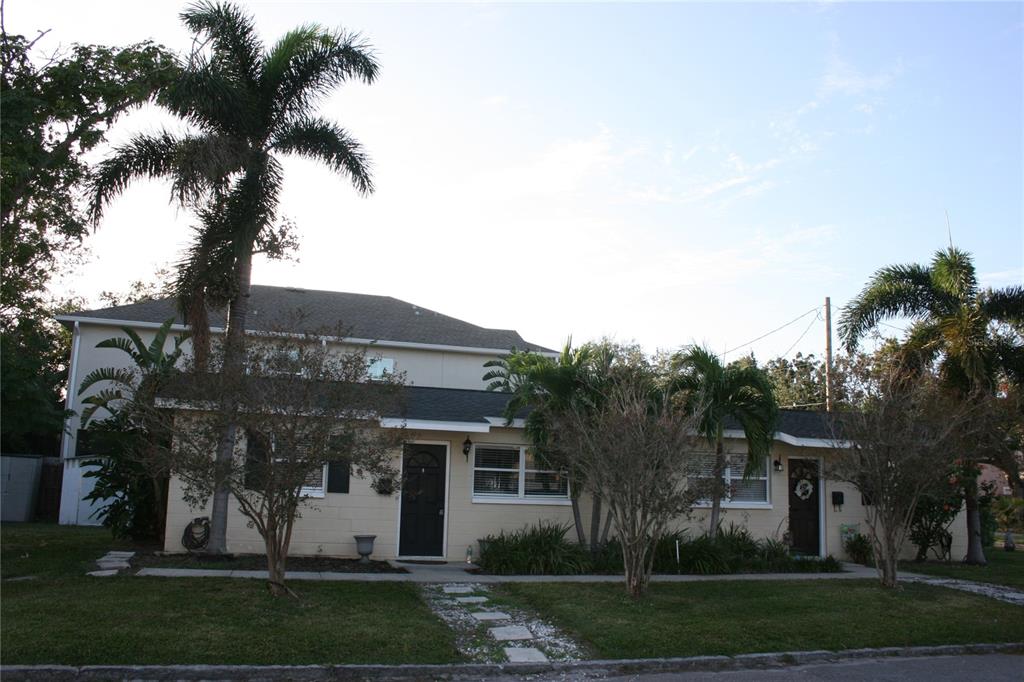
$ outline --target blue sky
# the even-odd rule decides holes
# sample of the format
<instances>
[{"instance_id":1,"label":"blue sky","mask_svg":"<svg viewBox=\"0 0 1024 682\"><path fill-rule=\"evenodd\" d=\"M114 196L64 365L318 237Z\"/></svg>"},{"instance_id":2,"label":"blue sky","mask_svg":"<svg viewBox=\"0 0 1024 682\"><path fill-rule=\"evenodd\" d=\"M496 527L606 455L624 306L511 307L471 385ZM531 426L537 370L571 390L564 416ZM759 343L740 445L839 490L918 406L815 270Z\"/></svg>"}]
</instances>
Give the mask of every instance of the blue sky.
<instances>
[{"instance_id":1,"label":"blue sky","mask_svg":"<svg viewBox=\"0 0 1024 682\"><path fill-rule=\"evenodd\" d=\"M283 213L295 219L304 240L298 263L257 263L255 282L393 295L485 326L515 327L531 340L556 347L571 333L577 341L607 335L661 349L702 341L719 351L739 345L815 307L828 294L838 309L882 264L925 260L947 243L946 210L955 244L973 252L984 282L998 287L1024 280L1024 111L1024 11L1020 3L902 4L368 4L250 3L262 34L270 40L305 20L362 31L375 44L383 69L378 84L345 86L321 107L363 141L374 159L378 192L364 200L326 171L304 161L289 161ZM167 187L151 184L135 187L115 205L92 241L93 261L60 284L89 297L170 263L188 235L189 216L167 204ZM9 30L52 28L49 46L76 41L122 43L151 38L182 50L190 43L177 21L178 3L7 3ZM761 359L788 351L821 352L824 326L809 317L752 346ZM149 108L123 120L113 138L174 123Z\"/></svg>"}]
</instances>

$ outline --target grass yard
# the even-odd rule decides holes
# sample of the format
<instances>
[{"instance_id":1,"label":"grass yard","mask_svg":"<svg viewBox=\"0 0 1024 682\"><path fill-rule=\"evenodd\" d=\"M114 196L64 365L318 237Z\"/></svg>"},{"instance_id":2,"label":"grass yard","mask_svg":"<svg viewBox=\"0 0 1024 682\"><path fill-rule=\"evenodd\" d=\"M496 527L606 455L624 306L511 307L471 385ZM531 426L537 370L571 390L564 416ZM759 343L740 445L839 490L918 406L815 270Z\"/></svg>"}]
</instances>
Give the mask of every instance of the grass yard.
<instances>
[{"instance_id":1,"label":"grass yard","mask_svg":"<svg viewBox=\"0 0 1024 682\"><path fill-rule=\"evenodd\" d=\"M1019 545L1016 552L1007 552L1000 548L986 548L985 554L989 562L987 566L971 566L956 562L947 563L937 562L908 562L901 564L901 569L910 572L942 577L962 579L996 584L1024 590L1024 545Z\"/></svg>"},{"instance_id":2,"label":"grass yard","mask_svg":"<svg viewBox=\"0 0 1024 682\"><path fill-rule=\"evenodd\" d=\"M80 528L25 524L1 527L3 578L32 575L37 579L4 583L0 612L0 663L119 664L205 663L242 664L383 663L442 663L459 661L451 631L430 612L413 584L349 582L291 583L301 599L271 598L261 580L139 578L135 577L91 578L84 575L95 559L116 546L105 529Z\"/></svg>"},{"instance_id":3,"label":"grass yard","mask_svg":"<svg viewBox=\"0 0 1024 682\"><path fill-rule=\"evenodd\" d=\"M646 598L634 602L618 584L577 584L570 589L558 584L502 584L501 593L510 603L528 606L578 638L599 658L630 658L713 655L800 650L1024 641L1024 608L940 587L907 584L899 592L885 592L872 581L760 581L653 584Z\"/></svg>"}]
</instances>

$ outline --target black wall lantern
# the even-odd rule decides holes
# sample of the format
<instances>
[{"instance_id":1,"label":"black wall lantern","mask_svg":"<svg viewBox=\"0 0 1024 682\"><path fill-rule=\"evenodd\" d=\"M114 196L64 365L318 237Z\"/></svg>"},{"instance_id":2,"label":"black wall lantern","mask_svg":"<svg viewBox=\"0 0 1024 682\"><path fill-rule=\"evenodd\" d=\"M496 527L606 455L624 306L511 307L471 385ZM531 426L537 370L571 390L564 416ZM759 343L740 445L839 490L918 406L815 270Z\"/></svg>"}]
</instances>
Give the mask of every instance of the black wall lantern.
<instances>
[{"instance_id":1,"label":"black wall lantern","mask_svg":"<svg viewBox=\"0 0 1024 682\"><path fill-rule=\"evenodd\" d=\"M463 442L462 451L467 460L471 451L473 444L469 437L467 436L466 440Z\"/></svg>"},{"instance_id":2,"label":"black wall lantern","mask_svg":"<svg viewBox=\"0 0 1024 682\"><path fill-rule=\"evenodd\" d=\"M773 463L773 468L775 472L780 472L780 474L783 470L783 466L781 460L777 459L775 459Z\"/></svg>"},{"instance_id":3,"label":"black wall lantern","mask_svg":"<svg viewBox=\"0 0 1024 682\"><path fill-rule=\"evenodd\" d=\"M834 511L840 512L844 503L844 493L841 491L832 491L831 495L831 499Z\"/></svg>"}]
</instances>

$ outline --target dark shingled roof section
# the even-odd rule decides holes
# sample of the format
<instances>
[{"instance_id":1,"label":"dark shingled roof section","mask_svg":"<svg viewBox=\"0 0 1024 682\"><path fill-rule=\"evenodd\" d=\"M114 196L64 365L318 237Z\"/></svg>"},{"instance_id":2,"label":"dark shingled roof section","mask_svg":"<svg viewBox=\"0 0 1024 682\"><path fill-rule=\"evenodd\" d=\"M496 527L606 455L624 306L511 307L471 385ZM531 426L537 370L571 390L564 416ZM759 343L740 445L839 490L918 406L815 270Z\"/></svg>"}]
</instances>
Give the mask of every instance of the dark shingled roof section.
<instances>
[{"instance_id":1,"label":"dark shingled roof section","mask_svg":"<svg viewBox=\"0 0 1024 682\"><path fill-rule=\"evenodd\" d=\"M302 317L302 328L294 332L316 332L333 329L340 326L350 338L507 350L512 348L550 352L547 348L527 342L514 330L490 329L471 324L391 297L271 286L255 285L251 289L250 309L247 325L248 331L274 331L300 313ZM133 321L159 324L172 317L182 323L173 298L73 313L66 317ZM210 325L223 329L225 322L225 311L210 311Z\"/></svg>"},{"instance_id":2,"label":"dark shingled roof section","mask_svg":"<svg viewBox=\"0 0 1024 682\"><path fill-rule=\"evenodd\" d=\"M832 438L830 427L830 417L828 413L821 411L782 409L779 413L776 431L798 438L815 438L828 440ZM737 430L741 428L738 422L731 418L727 420L726 429Z\"/></svg>"},{"instance_id":3,"label":"dark shingled roof section","mask_svg":"<svg viewBox=\"0 0 1024 682\"><path fill-rule=\"evenodd\" d=\"M404 414L386 416L410 420L488 423L487 417L502 417L512 394L493 391L416 386L403 386L402 391L402 400L404 404ZM777 431L797 438L808 438L831 439L828 413L815 411L780 410ZM167 398L186 399L184 386L172 384L161 390L161 397ZM727 424L727 429L739 429L739 424L730 420ZM516 417L523 418L529 413L529 408L517 412Z\"/></svg>"},{"instance_id":4,"label":"dark shingled roof section","mask_svg":"<svg viewBox=\"0 0 1024 682\"><path fill-rule=\"evenodd\" d=\"M499 392L413 386L405 386L404 393L406 412L404 418L410 420L423 420L477 422L486 423L486 417L502 417L512 394ZM529 410L522 410L516 417L525 417Z\"/></svg>"}]
</instances>

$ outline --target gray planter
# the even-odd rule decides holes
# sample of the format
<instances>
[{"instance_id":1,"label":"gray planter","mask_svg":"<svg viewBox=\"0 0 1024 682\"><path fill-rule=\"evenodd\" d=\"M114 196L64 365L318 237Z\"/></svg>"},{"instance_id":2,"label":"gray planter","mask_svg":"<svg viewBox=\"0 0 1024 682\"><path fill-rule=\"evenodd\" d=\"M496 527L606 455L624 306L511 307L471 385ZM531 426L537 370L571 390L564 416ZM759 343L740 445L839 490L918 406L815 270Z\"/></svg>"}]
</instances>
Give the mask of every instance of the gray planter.
<instances>
[{"instance_id":1,"label":"gray planter","mask_svg":"<svg viewBox=\"0 0 1024 682\"><path fill-rule=\"evenodd\" d=\"M354 536L357 546L357 551L360 556L360 561L364 563L369 563L369 558L373 551L374 541L377 535L356 535Z\"/></svg>"}]
</instances>

